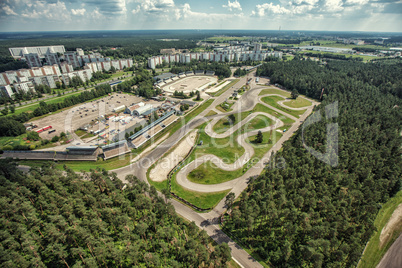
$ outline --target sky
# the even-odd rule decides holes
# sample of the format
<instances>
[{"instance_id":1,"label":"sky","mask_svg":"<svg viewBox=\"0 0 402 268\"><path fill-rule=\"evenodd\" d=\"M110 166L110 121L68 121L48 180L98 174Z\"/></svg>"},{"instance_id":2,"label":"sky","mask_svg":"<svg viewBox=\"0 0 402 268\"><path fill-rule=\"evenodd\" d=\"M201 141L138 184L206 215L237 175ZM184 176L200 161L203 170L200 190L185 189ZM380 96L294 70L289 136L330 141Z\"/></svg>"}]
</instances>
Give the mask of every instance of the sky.
<instances>
[{"instance_id":1,"label":"sky","mask_svg":"<svg viewBox=\"0 0 402 268\"><path fill-rule=\"evenodd\" d=\"M0 0L0 32L26 31L123 30L176 29L232 29L275 30L279 29L286 30L341 31L367 31L390 32L402 32L402 0L234 0L87 0Z\"/></svg>"}]
</instances>

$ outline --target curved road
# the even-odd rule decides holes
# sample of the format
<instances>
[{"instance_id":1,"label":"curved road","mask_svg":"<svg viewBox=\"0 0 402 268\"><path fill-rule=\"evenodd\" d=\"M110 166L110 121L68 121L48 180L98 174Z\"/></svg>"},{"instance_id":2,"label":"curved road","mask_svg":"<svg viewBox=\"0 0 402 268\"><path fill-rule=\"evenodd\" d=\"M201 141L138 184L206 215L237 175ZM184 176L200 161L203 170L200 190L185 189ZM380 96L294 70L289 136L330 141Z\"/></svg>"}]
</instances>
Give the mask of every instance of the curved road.
<instances>
[{"instance_id":1,"label":"curved road","mask_svg":"<svg viewBox=\"0 0 402 268\"><path fill-rule=\"evenodd\" d=\"M167 152L171 148L178 142L191 130L212 119L223 117L221 113L207 117L205 115L230 97L234 90L240 89L247 81L247 77L243 77L236 85L229 89L220 96L215 98L211 105L188 123L183 125L181 128L160 144L144 158L128 166L114 170L118 177L124 181L125 176L131 174L136 176L143 181L148 182L146 175L148 168ZM227 242L231 249L233 258L243 267L263 267L237 244L233 241L219 229L219 225L220 215L226 210L223 199L213 210L208 213L197 213L185 205L175 200L169 201L174 205L176 212L186 218L190 221L194 221L199 227L203 229L218 243ZM292 136L293 132L297 130L301 123L311 112L314 104L319 104L316 102L311 102L313 103L301 117L295 120L295 122L292 126L270 150L266 153L262 159L239 178L233 181L233 187L231 191L237 196L247 187L247 180L252 176L259 175L263 170L271 152L279 150L284 142ZM245 93L243 95L232 108L236 112L225 113L225 115L233 114L239 111L244 111L251 110L259 100L259 93L263 87L259 86L257 87L252 83L253 88ZM283 114L283 112L278 110L271 106L270 108Z\"/></svg>"}]
</instances>

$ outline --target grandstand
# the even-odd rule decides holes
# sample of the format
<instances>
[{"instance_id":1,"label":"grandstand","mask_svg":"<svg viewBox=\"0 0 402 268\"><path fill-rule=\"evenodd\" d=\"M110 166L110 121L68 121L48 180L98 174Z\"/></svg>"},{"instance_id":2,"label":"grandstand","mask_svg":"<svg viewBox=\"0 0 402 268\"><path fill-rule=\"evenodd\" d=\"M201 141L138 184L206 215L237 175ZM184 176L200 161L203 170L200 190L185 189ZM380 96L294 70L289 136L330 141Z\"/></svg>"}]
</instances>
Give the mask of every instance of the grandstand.
<instances>
[{"instance_id":1,"label":"grandstand","mask_svg":"<svg viewBox=\"0 0 402 268\"><path fill-rule=\"evenodd\" d=\"M144 128L137 132L133 135L129 137L131 141L134 148L138 148L150 138L158 133L163 130L163 128L169 125L177 119L177 116L175 115L175 111L171 111L166 113L161 117L149 125L144 127Z\"/></svg>"},{"instance_id":2,"label":"grandstand","mask_svg":"<svg viewBox=\"0 0 402 268\"><path fill-rule=\"evenodd\" d=\"M206 71L206 75L212 76L216 73L214 71Z\"/></svg>"},{"instance_id":3,"label":"grandstand","mask_svg":"<svg viewBox=\"0 0 402 268\"><path fill-rule=\"evenodd\" d=\"M71 150L65 152L55 151L5 151L0 158L10 157L14 159L35 160L63 161L96 161L99 153L100 153L100 149L97 147L91 147L91 151L88 148L84 149L75 149L78 147L67 147L71 149Z\"/></svg>"},{"instance_id":4,"label":"grandstand","mask_svg":"<svg viewBox=\"0 0 402 268\"><path fill-rule=\"evenodd\" d=\"M124 141L122 141L114 143L101 147L103 151L104 157L105 160L124 154L131 152L125 139Z\"/></svg>"},{"instance_id":5,"label":"grandstand","mask_svg":"<svg viewBox=\"0 0 402 268\"><path fill-rule=\"evenodd\" d=\"M195 75L204 75L204 72L206 71L202 70L195 70Z\"/></svg>"}]
</instances>

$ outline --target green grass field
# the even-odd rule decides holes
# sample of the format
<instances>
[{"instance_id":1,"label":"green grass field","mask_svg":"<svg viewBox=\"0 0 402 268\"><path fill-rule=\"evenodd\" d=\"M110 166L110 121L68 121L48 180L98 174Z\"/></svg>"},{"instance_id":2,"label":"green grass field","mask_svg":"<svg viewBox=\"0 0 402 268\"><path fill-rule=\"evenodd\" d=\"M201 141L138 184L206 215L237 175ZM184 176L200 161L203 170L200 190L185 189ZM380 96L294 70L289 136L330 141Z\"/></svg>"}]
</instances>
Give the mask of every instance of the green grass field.
<instances>
[{"instance_id":1,"label":"green grass field","mask_svg":"<svg viewBox=\"0 0 402 268\"><path fill-rule=\"evenodd\" d=\"M41 144L41 141L30 141L26 140L27 134L22 134L22 135L15 137L0 137L0 148L4 148L3 147L8 145L12 146L21 145L33 145L37 146Z\"/></svg>"},{"instance_id":2,"label":"green grass field","mask_svg":"<svg viewBox=\"0 0 402 268\"><path fill-rule=\"evenodd\" d=\"M213 163L209 161L207 161L189 173L188 178L191 182L202 184L217 184L221 183L235 179L239 177L243 174L242 168L232 171L226 171L219 168Z\"/></svg>"},{"instance_id":3,"label":"green grass field","mask_svg":"<svg viewBox=\"0 0 402 268\"><path fill-rule=\"evenodd\" d=\"M293 110L283 107L276 102L283 100L284 98L277 96L269 96L267 97L263 97L261 100L267 104L280 110L288 114L292 115L297 118L305 112L307 110Z\"/></svg>"},{"instance_id":4,"label":"green grass field","mask_svg":"<svg viewBox=\"0 0 402 268\"><path fill-rule=\"evenodd\" d=\"M206 117L218 114L214 111L212 110L210 111L205 115Z\"/></svg>"},{"instance_id":5,"label":"green grass field","mask_svg":"<svg viewBox=\"0 0 402 268\"><path fill-rule=\"evenodd\" d=\"M281 120L284 124L289 126L293 124L295 121L292 119L286 116L271 109L262 104L259 103L254 107L253 112L264 112L272 115Z\"/></svg>"},{"instance_id":6,"label":"green grass field","mask_svg":"<svg viewBox=\"0 0 402 268\"><path fill-rule=\"evenodd\" d=\"M226 131L232 127L234 125L235 125L245 119L251 112L244 112L240 113L234 113L235 121L233 125L229 123L229 116L226 116L222 118L213 126L213 130L217 133L222 133Z\"/></svg>"},{"instance_id":7,"label":"green grass field","mask_svg":"<svg viewBox=\"0 0 402 268\"><path fill-rule=\"evenodd\" d=\"M238 144L234 135L224 138L218 139L212 138L206 134L203 128L199 132L200 136L198 140L203 141L203 145L196 148L191 155L189 159L191 161L195 159L195 156L199 157L206 154L212 154L225 159L230 163L234 163L237 159L239 157L244 154L244 148Z\"/></svg>"},{"instance_id":8,"label":"green grass field","mask_svg":"<svg viewBox=\"0 0 402 268\"><path fill-rule=\"evenodd\" d=\"M206 209L209 208L215 207L227 194L230 190L222 191L223 192L209 193L205 193L193 191L188 190L178 185L175 179L175 176L172 177L171 188L172 192L184 199L200 208Z\"/></svg>"},{"instance_id":9,"label":"green grass field","mask_svg":"<svg viewBox=\"0 0 402 268\"><path fill-rule=\"evenodd\" d=\"M385 244L380 247L380 235L382 230L389 220L394 211L402 202L402 191L399 191L396 195L383 205L378 214L374 222L376 230L370 239L366 249L364 253L358 266L358 268L369 267L376 267L386 252L402 231L402 225L399 223L389 239L387 239Z\"/></svg>"},{"instance_id":10,"label":"green grass field","mask_svg":"<svg viewBox=\"0 0 402 268\"><path fill-rule=\"evenodd\" d=\"M273 87L269 87L267 88L262 90L259 94L259 96L263 95L272 94L278 94L290 99L291 95L289 92L283 91Z\"/></svg>"},{"instance_id":11,"label":"green grass field","mask_svg":"<svg viewBox=\"0 0 402 268\"><path fill-rule=\"evenodd\" d=\"M253 130L260 129L264 128L273 124L273 121L269 118L263 115L258 115L255 117L250 121L245 124L242 128L242 132L248 132Z\"/></svg>"},{"instance_id":12,"label":"green grass field","mask_svg":"<svg viewBox=\"0 0 402 268\"><path fill-rule=\"evenodd\" d=\"M294 100L285 101L283 104L290 107L294 108L298 108L307 107L311 105L312 103L309 101L303 98L296 98L298 99Z\"/></svg>"}]
</instances>

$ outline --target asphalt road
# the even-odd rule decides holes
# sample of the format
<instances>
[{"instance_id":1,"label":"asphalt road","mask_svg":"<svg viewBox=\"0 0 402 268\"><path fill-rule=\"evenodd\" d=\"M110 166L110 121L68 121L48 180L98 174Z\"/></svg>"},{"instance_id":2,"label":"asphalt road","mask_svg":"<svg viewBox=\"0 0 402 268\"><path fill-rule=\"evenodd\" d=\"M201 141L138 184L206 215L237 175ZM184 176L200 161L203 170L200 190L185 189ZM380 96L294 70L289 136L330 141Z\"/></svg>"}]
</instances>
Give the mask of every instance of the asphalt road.
<instances>
[{"instance_id":1,"label":"asphalt road","mask_svg":"<svg viewBox=\"0 0 402 268\"><path fill-rule=\"evenodd\" d=\"M211 119L222 115L219 114L205 118L205 115L211 110L231 96L233 90L238 89L246 83L247 77L244 77L233 87L225 92L220 96L215 98L214 102L205 110L187 124L183 124L181 128L160 144L145 157L134 163L128 166L114 170L118 177L124 181L125 176L130 175L134 175L147 183L146 173L149 167L167 152L172 147L178 142L191 130ZM181 203L175 200L169 201L174 205L176 212L185 218L196 223L196 225L203 229L218 243L226 242L231 249L232 257L243 267L263 267L255 260L244 250L224 233L219 228L220 215L226 210L223 199L212 211L205 213L198 213ZM264 157L264 158L255 165L239 178L235 182L231 191L237 196L247 187L247 181L251 176L258 175L262 172L265 166L266 159L268 159L272 151L276 151L280 149L284 141L290 138L300 125L311 112L312 108L311 107L302 117L298 119L288 131L284 133L282 137ZM238 110L245 111L252 109L258 100L257 96L260 88L252 84L252 89L243 94L241 98L234 107L234 111Z\"/></svg>"},{"instance_id":2,"label":"asphalt road","mask_svg":"<svg viewBox=\"0 0 402 268\"><path fill-rule=\"evenodd\" d=\"M215 98L214 102L205 110L196 117L173 134L158 146L144 158L128 166L114 170L120 179L124 180L126 175L133 174L143 181L147 182L146 173L149 167L167 152L172 147L178 142L191 130L211 119L223 116L219 114L211 116L205 119L205 115L210 111L230 97L234 90L239 89L246 83L248 77L244 77L232 88L223 93L221 96ZM219 216L226 210L223 199L210 213L198 213L179 202L175 200L170 200L175 208L177 213L189 220L195 222L197 226L205 230L217 243L228 242L232 252L232 257L240 264L244 267L263 267L257 262L251 256L219 229ZM276 151L280 149L284 141L290 138L300 125L311 112L313 107L310 107L306 113L294 123L291 127L264 157L264 158L242 176L236 180L231 191L238 196L247 186L247 180L252 176L259 175L265 167L265 163L272 151ZM239 101L232 107L234 111L230 113L226 113L226 115L240 111L244 111L251 110L259 100L258 94L260 91L261 87L257 86L252 83L252 89L243 94ZM289 115L293 119L294 117Z\"/></svg>"}]
</instances>

